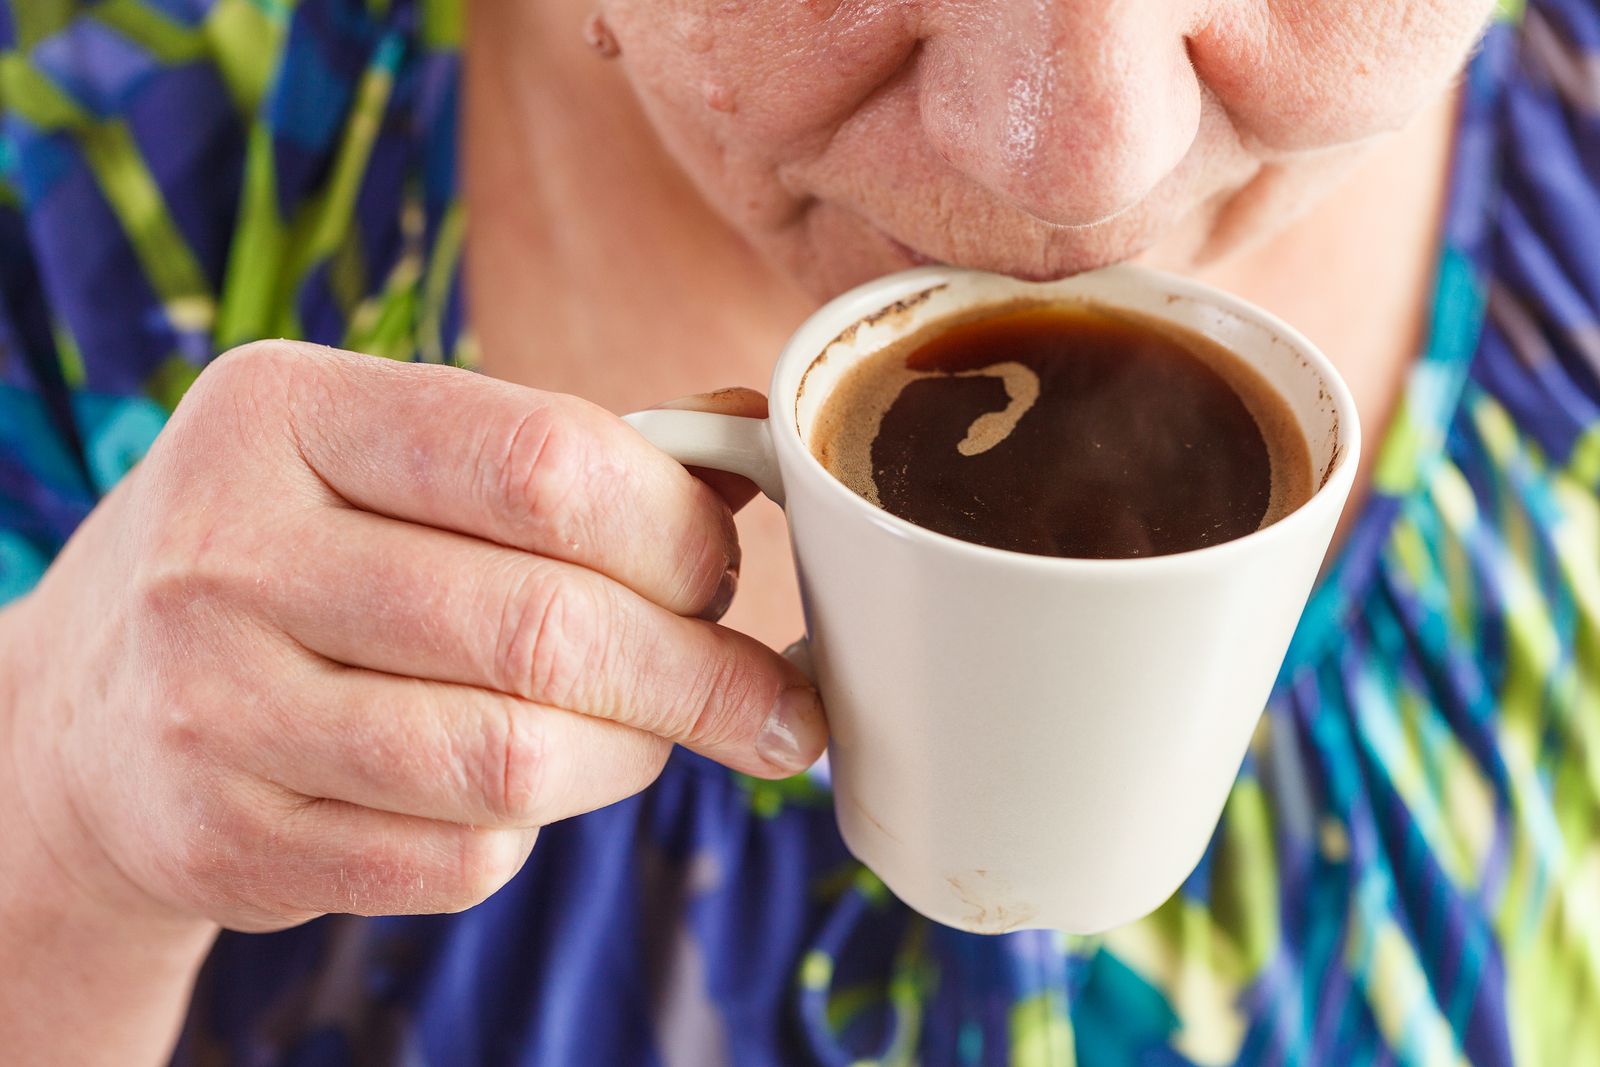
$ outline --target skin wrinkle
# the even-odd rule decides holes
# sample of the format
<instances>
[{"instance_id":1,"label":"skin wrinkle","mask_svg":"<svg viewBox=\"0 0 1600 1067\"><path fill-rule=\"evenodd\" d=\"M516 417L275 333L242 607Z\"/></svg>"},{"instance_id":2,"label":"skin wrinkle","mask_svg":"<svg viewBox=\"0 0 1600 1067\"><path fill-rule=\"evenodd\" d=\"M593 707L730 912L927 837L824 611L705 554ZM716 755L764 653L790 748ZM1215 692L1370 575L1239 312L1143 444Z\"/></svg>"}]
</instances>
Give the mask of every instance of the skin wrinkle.
<instances>
[{"instance_id":1,"label":"skin wrinkle","mask_svg":"<svg viewBox=\"0 0 1600 1067\"><path fill-rule=\"evenodd\" d=\"M824 15L804 5L749 14L736 30L708 0L609 0L634 85L673 153L741 233L821 296L905 263L890 237L928 257L1032 276L1056 275L1174 247L1180 256L1222 257L1270 233L1283 217L1249 209L1249 186L1268 163L1306 163L1278 180L1275 204L1314 199L1345 168L1310 166L1315 154L1335 144L1362 144L1400 125L1444 87L1488 11L1487 1L1421 7L1365 2L1153 4L1048 1L932 0L836 6ZM682 85L701 86L709 76L739 101L734 113L709 114L702 98L696 111L722 123L716 134L675 100ZM692 46L669 55L627 45L663 20L692 19ZM918 188L937 208L895 202L895 188ZM908 74L884 61L920 44ZM1225 233L1191 236L1208 218L1228 220ZM1223 192L1245 196L1232 210L1211 208ZM744 206L762 204L765 220ZM714 55L715 72L698 62Z\"/></svg>"}]
</instances>

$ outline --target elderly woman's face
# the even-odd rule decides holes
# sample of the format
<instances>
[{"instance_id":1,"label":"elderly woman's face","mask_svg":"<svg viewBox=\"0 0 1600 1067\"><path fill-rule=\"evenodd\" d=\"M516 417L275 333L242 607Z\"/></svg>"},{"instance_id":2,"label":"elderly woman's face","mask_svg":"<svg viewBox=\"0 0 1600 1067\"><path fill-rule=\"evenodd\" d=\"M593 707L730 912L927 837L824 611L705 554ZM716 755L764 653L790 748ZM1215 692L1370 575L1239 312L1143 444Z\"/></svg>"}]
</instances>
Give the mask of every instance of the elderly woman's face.
<instances>
[{"instance_id":1,"label":"elderly woman's face","mask_svg":"<svg viewBox=\"0 0 1600 1067\"><path fill-rule=\"evenodd\" d=\"M819 295L928 258L1037 277L1057 276L1144 254L1179 267L1207 261L1273 228L1328 185L1363 142L1397 128L1449 86L1490 13L1491 0L603 0L601 8L639 95L672 151L731 223Z\"/></svg>"}]
</instances>

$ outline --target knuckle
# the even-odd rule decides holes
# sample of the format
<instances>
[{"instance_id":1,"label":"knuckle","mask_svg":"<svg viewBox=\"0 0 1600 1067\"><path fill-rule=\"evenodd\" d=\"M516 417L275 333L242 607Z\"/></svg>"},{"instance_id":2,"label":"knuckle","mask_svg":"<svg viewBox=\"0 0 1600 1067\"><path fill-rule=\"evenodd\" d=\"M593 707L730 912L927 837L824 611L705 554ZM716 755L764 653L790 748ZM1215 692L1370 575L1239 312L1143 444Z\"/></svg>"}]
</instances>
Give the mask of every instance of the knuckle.
<instances>
[{"instance_id":1,"label":"knuckle","mask_svg":"<svg viewBox=\"0 0 1600 1067\"><path fill-rule=\"evenodd\" d=\"M260 340L241 345L220 355L200 375L179 408L175 422L181 431L217 435L253 447L268 439L295 438L296 426L337 426L335 393L340 376L335 373L341 354L331 349L285 340Z\"/></svg>"},{"instance_id":2,"label":"knuckle","mask_svg":"<svg viewBox=\"0 0 1600 1067\"><path fill-rule=\"evenodd\" d=\"M481 788L488 813L500 825L531 827L540 821L544 787L547 777L546 731L539 724L533 708L519 707L514 701L506 700L503 715L489 718L495 725L490 728L481 763Z\"/></svg>"},{"instance_id":3,"label":"knuckle","mask_svg":"<svg viewBox=\"0 0 1600 1067\"><path fill-rule=\"evenodd\" d=\"M212 361L201 373L184 399L189 406L205 408L208 417L213 417L219 408L236 411L298 380L306 373L307 349L287 341L263 340L248 343L229 350Z\"/></svg>"},{"instance_id":4,"label":"knuckle","mask_svg":"<svg viewBox=\"0 0 1600 1067\"><path fill-rule=\"evenodd\" d=\"M149 534L160 542L139 557L129 578L129 585L118 610L125 612L142 649L142 665L158 681L182 688L199 684L194 665L198 656L216 651L232 640L236 624L254 611L249 602L260 594L245 551L232 546L233 536L207 522L180 515ZM198 693L171 693L175 696L219 696L202 685Z\"/></svg>"},{"instance_id":5,"label":"knuckle","mask_svg":"<svg viewBox=\"0 0 1600 1067\"><path fill-rule=\"evenodd\" d=\"M231 802L214 794L196 804L187 833L179 840L168 860L178 883L194 898L205 902L212 909L228 910L253 906L270 880L261 858L273 850L263 847L272 835L262 815L250 805Z\"/></svg>"},{"instance_id":6,"label":"knuckle","mask_svg":"<svg viewBox=\"0 0 1600 1067\"><path fill-rule=\"evenodd\" d=\"M466 828L459 834L454 869L439 904L444 911L461 911L483 902L505 885L519 870L522 855L513 834L505 831Z\"/></svg>"},{"instance_id":7,"label":"knuckle","mask_svg":"<svg viewBox=\"0 0 1600 1067\"><path fill-rule=\"evenodd\" d=\"M142 616L157 622L175 622L190 616L203 604L228 598L236 584L233 569L207 537L169 531L159 534L165 542L143 560L134 579L135 600ZM179 547L180 542L191 547Z\"/></svg>"},{"instance_id":8,"label":"knuckle","mask_svg":"<svg viewBox=\"0 0 1600 1067\"><path fill-rule=\"evenodd\" d=\"M765 714L765 705L757 699L769 688L755 672L733 655L724 652L708 659L697 672L689 691L692 695L690 707L691 715L683 739L689 743L715 745L726 743L752 731L747 720L757 713Z\"/></svg>"},{"instance_id":9,"label":"knuckle","mask_svg":"<svg viewBox=\"0 0 1600 1067\"><path fill-rule=\"evenodd\" d=\"M205 488L192 499L164 497L147 509L148 519L136 525L127 542L130 555L127 590L132 594L131 604L142 619L158 622L194 621L200 613L221 610L246 611L270 587L274 561L281 560L285 525L267 511L240 509L219 498L227 493Z\"/></svg>"},{"instance_id":10,"label":"knuckle","mask_svg":"<svg viewBox=\"0 0 1600 1067\"><path fill-rule=\"evenodd\" d=\"M497 642L496 667L503 691L570 709L602 648L602 610L592 585L551 566L538 567L513 584L502 613Z\"/></svg>"},{"instance_id":11,"label":"knuckle","mask_svg":"<svg viewBox=\"0 0 1600 1067\"><path fill-rule=\"evenodd\" d=\"M180 693L170 700L159 717L156 728L156 736L159 749L183 765L190 766L202 760L211 747L210 730L206 718L186 696Z\"/></svg>"},{"instance_id":12,"label":"knuckle","mask_svg":"<svg viewBox=\"0 0 1600 1067\"><path fill-rule=\"evenodd\" d=\"M559 541L570 541L574 534L556 529L570 499L582 485L589 449L583 435L547 399L522 415L497 441L486 446L485 452L493 466L483 484L490 486L492 497L488 504L513 535L511 540L522 541L531 533L553 531Z\"/></svg>"},{"instance_id":13,"label":"knuckle","mask_svg":"<svg viewBox=\"0 0 1600 1067\"><path fill-rule=\"evenodd\" d=\"M204 373L214 381L242 378L247 381L263 376L276 377L277 373L304 358L306 349L296 343L284 340L262 339L239 345L225 352L210 364Z\"/></svg>"},{"instance_id":14,"label":"knuckle","mask_svg":"<svg viewBox=\"0 0 1600 1067\"><path fill-rule=\"evenodd\" d=\"M710 488L697 480L695 484L705 501L709 517L692 524L688 544L677 560L677 602L699 609L705 607L719 591L725 572L731 568L737 570L740 563L740 549L737 531L731 510Z\"/></svg>"},{"instance_id":15,"label":"knuckle","mask_svg":"<svg viewBox=\"0 0 1600 1067\"><path fill-rule=\"evenodd\" d=\"M373 840L358 846L342 857L332 873L331 899L327 900L325 910L338 910L358 914L386 914L414 910L426 896L427 882L422 865L404 848L382 840Z\"/></svg>"}]
</instances>

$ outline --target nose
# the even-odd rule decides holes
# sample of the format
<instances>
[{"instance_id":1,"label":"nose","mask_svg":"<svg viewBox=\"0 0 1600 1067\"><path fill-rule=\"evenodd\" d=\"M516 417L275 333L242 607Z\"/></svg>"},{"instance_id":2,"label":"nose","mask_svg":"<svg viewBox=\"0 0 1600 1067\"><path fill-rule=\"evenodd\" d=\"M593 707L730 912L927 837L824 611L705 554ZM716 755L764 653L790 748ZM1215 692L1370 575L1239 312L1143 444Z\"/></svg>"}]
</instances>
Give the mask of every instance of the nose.
<instances>
[{"instance_id":1,"label":"nose","mask_svg":"<svg viewBox=\"0 0 1600 1067\"><path fill-rule=\"evenodd\" d=\"M1199 85L1188 57L1185 34L1193 19L1187 3L1175 0L954 0L926 10L919 101L922 123L935 148L953 166L1042 221L1062 225L1086 225L1111 217L1139 201L1186 155L1198 128L1201 106Z\"/></svg>"}]
</instances>

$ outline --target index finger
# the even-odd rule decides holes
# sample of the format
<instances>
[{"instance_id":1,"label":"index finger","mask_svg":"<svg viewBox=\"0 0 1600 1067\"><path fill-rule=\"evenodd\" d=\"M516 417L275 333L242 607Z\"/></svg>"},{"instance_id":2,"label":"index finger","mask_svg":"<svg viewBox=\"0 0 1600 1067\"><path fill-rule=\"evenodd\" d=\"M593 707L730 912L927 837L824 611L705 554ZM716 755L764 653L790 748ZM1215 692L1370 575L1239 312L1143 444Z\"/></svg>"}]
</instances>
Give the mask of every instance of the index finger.
<instances>
[{"instance_id":1,"label":"index finger","mask_svg":"<svg viewBox=\"0 0 1600 1067\"><path fill-rule=\"evenodd\" d=\"M730 597L739 566L739 545L728 502L610 412L575 397L531 389L450 367L398 363L295 342L272 342L248 346L231 357L239 373L293 373L302 378L290 391L290 429L305 461L338 496L359 509L474 537L594 569L678 614L696 614Z\"/></svg>"}]
</instances>

